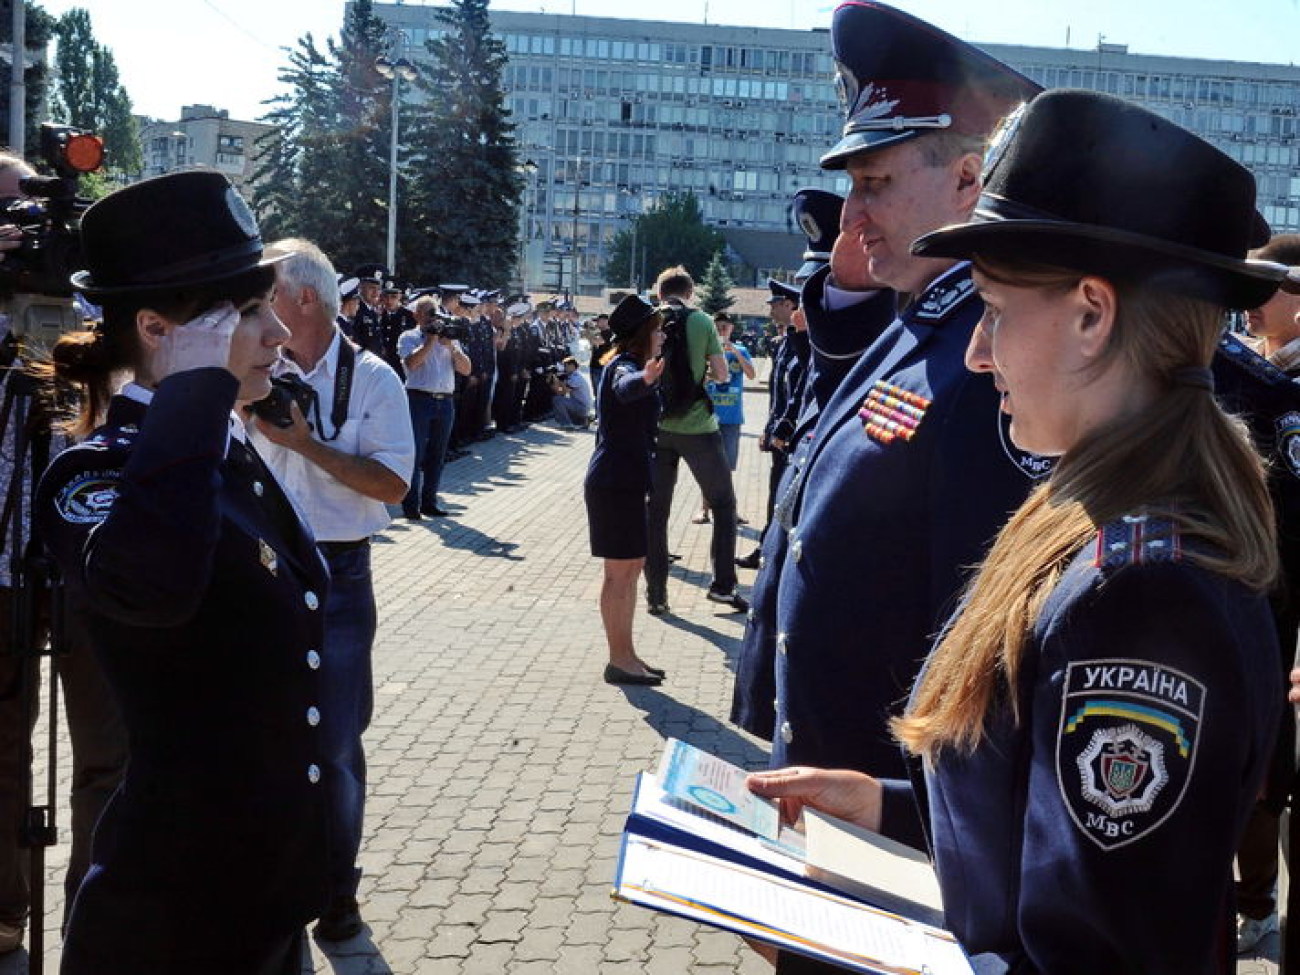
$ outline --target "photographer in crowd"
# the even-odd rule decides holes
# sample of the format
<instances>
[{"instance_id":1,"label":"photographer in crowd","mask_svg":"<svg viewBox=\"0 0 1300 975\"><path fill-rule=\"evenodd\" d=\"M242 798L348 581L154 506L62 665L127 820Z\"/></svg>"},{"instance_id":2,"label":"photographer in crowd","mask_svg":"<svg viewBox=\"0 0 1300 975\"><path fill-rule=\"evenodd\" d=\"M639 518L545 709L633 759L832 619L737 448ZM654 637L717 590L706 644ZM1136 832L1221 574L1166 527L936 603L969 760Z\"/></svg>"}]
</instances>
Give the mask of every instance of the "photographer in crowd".
<instances>
[{"instance_id":1,"label":"photographer in crowd","mask_svg":"<svg viewBox=\"0 0 1300 975\"><path fill-rule=\"evenodd\" d=\"M32 757L31 740L39 702L37 658L25 652L43 645L50 634L48 591L38 589L29 647L15 646L16 580L13 575L14 557L22 555L30 539L30 506L25 502L51 456L66 445L66 437L51 430L45 403L23 387L17 340L7 324L0 327L0 459L0 483L5 490L4 515L0 519L0 955L20 947L30 906L32 850L23 839ZM62 641L53 660L59 675L72 750L71 797L71 849L65 880L65 919L90 861L91 837L97 818L120 780L127 758L126 736L118 711L78 618L66 615L62 620ZM37 174L20 157L0 152L0 199L24 198L20 180ZM22 244L22 229L13 223L0 225L0 280L5 276L4 254Z\"/></svg>"},{"instance_id":2,"label":"photographer in crowd","mask_svg":"<svg viewBox=\"0 0 1300 975\"><path fill-rule=\"evenodd\" d=\"M422 515L445 517L449 513L438 504L438 489L455 418L455 376L469 376L472 363L459 344L448 332L456 330L455 320L441 314L435 299L427 295L417 300L414 310L416 326L399 337L398 350L405 370L409 414L415 440L415 462L410 487L402 501L403 513L408 520L419 521Z\"/></svg>"},{"instance_id":3,"label":"photographer in crowd","mask_svg":"<svg viewBox=\"0 0 1300 975\"><path fill-rule=\"evenodd\" d=\"M268 252L278 257L274 311L290 332L278 368L279 382L295 384L298 393L281 399L279 406L259 406L252 424L255 445L305 516L331 572L331 587L326 601L320 708L330 718L324 738L332 838L330 861L331 900L314 933L323 940L344 940L359 933L362 924L356 897L359 874L355 861L361 840L367 769L361 737L370 722L373 700L371 656L377 618L370 563L370 537L390 523L385 503L398 503L407 492L415 451L400 379L379 357L354 347L337 327L339 292L335 270L316 245L297 238L274 243Z\"/></svg>"},{"instance_id":4,"label":"photographer in crowd","mask_svg":"<svg viewBox=\"0 0 1300 975\"><path fill-rule=\"evenodd\" d=\"M591 385L587 377L583 374L576 358L569 356L562 361L563 374L550 377L554 396L552 402L556 423L563 428L588 428L591 423L594 397Z\"/></svg>"},{"instance_id":5,"label":"photographer in crowd","mask_svg":"<svg viewBox=\"0 0 1300 975\"><path fill-rule=\"evenodd\" d=\"M747 347L731 340L735 324L727 313L719 312L713 316L714 322L729 370L729 377L725 382L709 384L707 388L718 422L728 466L733 476L738 466L740 436L744 421L744 382L755 378L756 372ZM691 520L696 524L708 524L711 518L708 503L704 502L699 514ZM737 515L737 525L747 524L746 520Z\"/></svg>"}]
</instances>

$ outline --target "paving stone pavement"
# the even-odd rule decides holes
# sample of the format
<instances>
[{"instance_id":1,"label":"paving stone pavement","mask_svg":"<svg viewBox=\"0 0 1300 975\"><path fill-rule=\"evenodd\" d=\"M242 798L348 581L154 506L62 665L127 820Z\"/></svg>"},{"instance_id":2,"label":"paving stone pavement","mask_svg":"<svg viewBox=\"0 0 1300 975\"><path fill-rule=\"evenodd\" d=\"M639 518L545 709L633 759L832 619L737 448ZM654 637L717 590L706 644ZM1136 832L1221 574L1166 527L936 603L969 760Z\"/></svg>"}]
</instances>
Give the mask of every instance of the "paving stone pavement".
<instances>
[{"instance_id":1,"label":"paving stone pavement","mask_svg":"<svg viewBox=\"0 0 1300 975\"><path fill-rule=\"evenodd\" d=\"M370 784L360 897L368 929L356 939L324 949L313 942L302 972L344 975L584 975L644 972L650 975L763 975L771 970L734 937L612 901L609 894L619 836L637 771L654 768L666 737L680 737L747 767L764 766L764 744L727 725L733 666L744 619L706 601L710 528L689 524L700 497L690 476L679 479L669 547L682 556L669 581L673 615L657 620L640 611L635 625L639 652L670 673L661 688L614 688L601 682L605 647L597 610L601 566L588 553L581 484L593 436L540 424L516 436L494 438L445 469L443 498L454 517L411 523L399 519L377 539L373 556L381 622L374 655L375 711L367 742ZM768 463L755 447L767 394L756 387L746 397L749 415L736 482L741 512L754 523L742 529L737 551L747 553L761 527ZM56 972L66 843L51 850L47 866L46 972ZM26 953L0 958L0 975L26 972ZM1261 975L1278 970L1266 957L1242 962L1239 972Z\"/></svg>"}]
</instances>

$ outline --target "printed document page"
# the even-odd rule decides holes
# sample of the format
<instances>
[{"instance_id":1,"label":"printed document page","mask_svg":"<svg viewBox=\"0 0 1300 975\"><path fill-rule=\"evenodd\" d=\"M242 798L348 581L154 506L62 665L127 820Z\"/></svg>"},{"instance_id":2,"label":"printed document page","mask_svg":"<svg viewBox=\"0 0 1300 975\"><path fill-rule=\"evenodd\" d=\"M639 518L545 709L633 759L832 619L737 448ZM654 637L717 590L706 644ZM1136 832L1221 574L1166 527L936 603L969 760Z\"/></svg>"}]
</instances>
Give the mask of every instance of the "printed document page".
<instances>
[{"instance_id":1,"label":"printed document page","mask_svg":"<svg viewBox=\"0 0 1300 975\"><path fill-rule=\"evenodd\" d=\"M973 975L963 951L949 933L834 895L698 853L665 845L631 834L625 840L615 895L645 906L674 913L794 949L817 954L866 972L911 973L934 975Z\"/></svg>"}]
</instances>

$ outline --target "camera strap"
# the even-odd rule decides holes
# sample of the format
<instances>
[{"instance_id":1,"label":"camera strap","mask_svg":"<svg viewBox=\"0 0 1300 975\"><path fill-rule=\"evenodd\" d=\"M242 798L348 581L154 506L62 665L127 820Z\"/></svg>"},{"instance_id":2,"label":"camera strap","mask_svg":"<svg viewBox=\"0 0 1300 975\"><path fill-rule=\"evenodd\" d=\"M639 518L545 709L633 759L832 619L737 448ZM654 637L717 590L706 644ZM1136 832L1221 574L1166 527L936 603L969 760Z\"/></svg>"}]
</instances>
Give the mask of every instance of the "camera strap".
<instances>
[{"instance_id":1,"label":"camera strap","mask_svg":"<svg viewBox=\"0 0 1300 975\"><path fill-rule=\"evenodd\" d=\"M333 429L332 435L325 436L320 414L319 398L315 400L317 428L323 441L328 442L337 439L347 418L351 395L356 359L356 346L345 336L340 333L338 357L335 372L333 392L333 400L330 418Z\"/></svg>"}]
</instances>

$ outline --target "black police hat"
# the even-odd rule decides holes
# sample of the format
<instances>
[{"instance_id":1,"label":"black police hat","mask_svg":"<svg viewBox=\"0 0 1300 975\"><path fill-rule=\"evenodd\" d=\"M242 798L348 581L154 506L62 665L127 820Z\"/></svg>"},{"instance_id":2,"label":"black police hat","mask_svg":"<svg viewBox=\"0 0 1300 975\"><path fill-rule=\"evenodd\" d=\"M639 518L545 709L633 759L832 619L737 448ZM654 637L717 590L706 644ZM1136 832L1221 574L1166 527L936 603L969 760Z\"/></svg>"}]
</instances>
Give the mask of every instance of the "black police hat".
<instances>
[{"instance_id":1,"label":"black police hat","mask_svg":"<svg viewBox=\"0 0 1300 975\"><path fill-rule=\"evenodd\" d=\"M793 198L792 213L796 222L807 238L807 248L803 254L804 263L796 273L796 279L805 279L830 262L832 249L839 232L839 223L844 200L841 196L821 189L807 188L797 191Z\"/></svg>"},{"instance_id":2,"label":"black police hat","mask_svg":"<svg viewBox=\"0 0 1300 975\"><path fill-rule=\"evenodd\" d=\"M117 295L145 293L217 282L284 259L289 255L264 257L260 231L247 204L223 174L207 171L192 171L159 176L117 190L92 205L81 218L80 232L82 251L87 268L70 276L73 287L94 299Z\"/></svg>"},{"instance_id":3,"label":"black police hat","mask_svg":"<svg viewBox=\"0 0 1300 975\"><path fill-rule=\"evenodd\" d=\"M655 314L657 310L655 306L638 295L630 294L623 298L609 316L608 326L615 339L627 339L632 337L646 320Z\"/></svg>"},{"instance_id":4,"label":"black police hat","mask_svg":"<svg viewBox=\"0 0 1300 975\"><path fill-rule=\"evenodd\" d=\"M464 284L453 283L438 285L438 291L441 297L452 297L459 298L469 291L469 286Z\"/></svg>"},{"instance_id":5,"label":"black police hat","mask_svg":"<svg viewBox=\"0 0 1300 975\"><path fill-rule=\"evenodd\" d=\"M1146 109L1108 95L1088 91L1053 90L1028 105L1002 156L993 163L972 222L928 233L913 244L913 253L928 257L965 257L973 255L1058 266L1184 293L1233 308L1253 308L1271 297L1287 270L1282 265L1244 259L1257 233L1254 178L1248 170L1203 140Z\"/></svg>"},{"instance_id":6,"label":"black police hat","mask_svg":"<svg viewBox=\"0 0 1300 975\"><path fill-rule=\"evenodd\" d=\"M799 289L774 279L769 279L767 283L771 293L767 301L768 305L777 300L789 300L797 307L800 303L801 293Z\"/></svg>"},{"instance_id":7,"label":"black police hat","mask_svg":"<svg viewBox=\"0 0 1300 975\"><path fill-rule=\"evenodd\" d=\"M382 287L382 293L387 294L402 294L404 290L403 286L395 280L390 279L383 282Z\"/></svg>"},{"instance_id":8,"label":"black police hat","mask_svg":"<svg viewBox=\"0 0 1300 975\"><path fill-rule=\"evenodd\" d=\"M847 116L841 139L819 162L824 169L843 169L850 155L895 144L925 133L949 131L975 136L989 135L1001 118L1042 91L1039 85L982 51L917 18L872 0L853 0L836 9L830 34Z\"/></svg>"},{"instance_id":9,"label":"black police hat","mask_svg":"<svg viewBox=\"0 0 1300 975\"><path fill-rule=\"evenodd\" d=\"M381 285L390 277L388 270L383 264L369 263L357 267L353 272L353 276L359 279L360 283L375 283Z\"/></svg>"}]
</instances>

